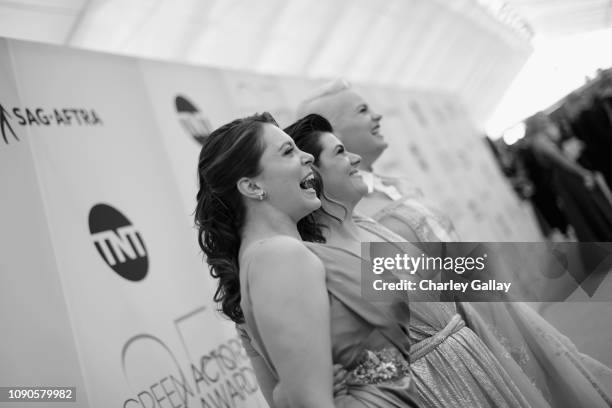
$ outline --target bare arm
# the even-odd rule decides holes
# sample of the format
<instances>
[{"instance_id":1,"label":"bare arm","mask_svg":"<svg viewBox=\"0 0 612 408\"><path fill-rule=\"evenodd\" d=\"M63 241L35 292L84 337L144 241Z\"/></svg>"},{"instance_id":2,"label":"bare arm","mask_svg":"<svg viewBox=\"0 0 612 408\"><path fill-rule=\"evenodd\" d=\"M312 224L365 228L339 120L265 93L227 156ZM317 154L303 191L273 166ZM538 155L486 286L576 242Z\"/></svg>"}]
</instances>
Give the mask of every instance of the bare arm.
<instances>
[{"instance_id":1,"label":"bare arm","mask_svg":"<svg viewBox=\"0 0 612 408\"><path fill-rule=\"evenodd\" d=\"M275 407L273 396L273 391L277 383L275 379L261 356L251 356L250 358L251 364L254 370L261 391L269 406L270 407Z\"/></svg>"},{"instance_id":2,"label":"bare arm","mask_svg":"<svg viewBox=\"0 0 612 408\"><path fill-rule=\"evenodd\" d=\"M251 339L246 329L241 325L236 325L236 329L239 335L243 346L250 361L261 391L270 408L278 408L287 407L286 394L281 384L277 381L275 376L270 370L264 359L252 345ZM336 363L333 367L333 389L334 395L346 394L345 382L348 374L342 365Z\"/></svg>"},{"instance_id":3,"label":"bare arm","mask_svg":"<svg viewBox=\"0 0 612 408\"><path fill-rule=\"evenodd\" d=\"M333 408L331 345L329 322L329 302L325 282L325 274L322 262L299 241L288 237L276 237L260 243L252 259L248 276L255 319L265 345L277 371L289 404L293 407L316 407Z\"/></svg>"},{"instance_id":4,"label":"bare arm","mask_svg":"<svg viewBox=\"0 0 612 408\"><path fill-rule=\"evenodd\" d=\"M533 141L534 147L538 153L545 156L558 165L580 177L586 177L592 173L575 162L568 159L557 147L557 146L544 135L537 135Z\"/></svg>"},{"instance_id":5,"label":"bare arm","mask_svg":"<svg viewBox=\"0 0 612 408\"><path fill-rule=\"evenodd\" d=\"M260 389L270 408L280 408L288 406L285 389L275 378L262 357L258 355L252 355L249 358L257 379ZM333 391L334 395L346 393L345 384L345 380L347 376L346 370L340 365L333 365Z\"/></svg>"},{"instance_id":6,"label":"bare arm","mask_svg":"<svg viewBox=\"0 0 612 408\"><path fill-rule=\"evenodd\" d=\"M274 388L277 382L274 376L270 371L264 359L254 347L253 347L250 335L248 333L244 325L236 324L236 330L240 338L243 347L250 361L260 388L263 395L270 407L274 407L273 399L272 397Z\"/></svg>"}]
</instances>

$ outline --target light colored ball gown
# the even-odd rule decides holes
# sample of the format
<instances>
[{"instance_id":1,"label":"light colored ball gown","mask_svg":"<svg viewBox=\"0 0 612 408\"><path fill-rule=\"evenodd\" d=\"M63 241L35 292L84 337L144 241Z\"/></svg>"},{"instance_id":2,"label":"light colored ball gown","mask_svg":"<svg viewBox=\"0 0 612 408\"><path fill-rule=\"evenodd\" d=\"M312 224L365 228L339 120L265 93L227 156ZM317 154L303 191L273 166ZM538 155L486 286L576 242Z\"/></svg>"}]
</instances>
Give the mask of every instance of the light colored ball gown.
<instances>
[{"instance_id":1,"label":"light colored ball gown","mask_svg":"<svg viewBox=\"0 0 612 408\"><path fill-rule=\"evenodd\" d=\"M446 309L440 313L448 315L454 310L460 313L466 324L478 336L479 340L499 362L525 395L530 397L532 406L549 406L555 408L586 407L612 407L612 370L594 359L579 352L571 341L552 326L529 306L521 302L492 302L480 303L458 302L454 304L443 303L440 307ZM397 200L374 215L377 220L394 227L392 231L398 235L416 236L420 242L442 241L457 241L458 237L450 221L439 212L433 212L425 206L413 205L417 199ZM437 317L435 313L423 309L420 302L411 302L414 324L418 326ZM362 225L373 230L381 228L366 217L357 217ZM413 371L418 372L418 364L412 360ZM540 396L544 398L546 405L542 405Z\"/></svg>"}]
</instances>

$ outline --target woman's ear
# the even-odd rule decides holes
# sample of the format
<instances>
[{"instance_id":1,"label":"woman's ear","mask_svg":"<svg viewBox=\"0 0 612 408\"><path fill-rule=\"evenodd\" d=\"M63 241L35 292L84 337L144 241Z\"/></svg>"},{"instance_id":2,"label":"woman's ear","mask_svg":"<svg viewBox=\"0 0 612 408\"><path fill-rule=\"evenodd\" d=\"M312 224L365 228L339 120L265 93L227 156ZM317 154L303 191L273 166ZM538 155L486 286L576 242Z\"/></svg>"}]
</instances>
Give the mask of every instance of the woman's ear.
<instances>
[{"instance_id":1,"label":"woman's ear","mask_svg":"<svg viewBox=\"0 0 612 408\"><path fill-rule=\"evenodd\" d=\"M243 177L237 181L237 188L240 193L244 196L252 199L261 201L266 198L266 194L264 190L260 187L258 183L254 182L251 178Z\"/></svg>"}]
</instances>

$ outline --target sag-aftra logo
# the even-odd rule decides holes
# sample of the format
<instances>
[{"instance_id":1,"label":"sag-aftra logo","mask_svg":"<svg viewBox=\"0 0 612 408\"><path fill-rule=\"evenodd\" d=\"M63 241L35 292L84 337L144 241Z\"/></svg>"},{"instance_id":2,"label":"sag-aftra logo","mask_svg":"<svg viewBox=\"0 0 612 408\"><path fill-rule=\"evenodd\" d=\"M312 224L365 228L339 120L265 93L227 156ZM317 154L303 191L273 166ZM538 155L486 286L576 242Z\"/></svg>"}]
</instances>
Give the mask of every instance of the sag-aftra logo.
<instances>
[{"instance_id":1,"label":"sag-aftra logo","mask_svg":"<svg viewBox=\"0 0 612 408\"><path fill-rule=\"evenodd\" d=\"M94 109L84 108L54 108L32 107L10 107L0 104L0 133L5 144L10 144L11 141L19 141L22 139L18 128L28 126L32 127L69 126L102 126L103 122L100 116Z\"/></svg>"}]
</instances>

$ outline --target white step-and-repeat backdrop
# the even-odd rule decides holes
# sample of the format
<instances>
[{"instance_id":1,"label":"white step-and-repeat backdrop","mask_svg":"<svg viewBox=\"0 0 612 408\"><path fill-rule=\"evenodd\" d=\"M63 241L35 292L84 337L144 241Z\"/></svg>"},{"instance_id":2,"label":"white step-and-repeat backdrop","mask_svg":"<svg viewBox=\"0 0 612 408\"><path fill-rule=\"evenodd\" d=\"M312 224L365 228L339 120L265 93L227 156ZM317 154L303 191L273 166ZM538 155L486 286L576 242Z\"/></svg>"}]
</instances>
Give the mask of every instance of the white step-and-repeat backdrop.
<instances>
[{"instance_id":1,"label":"white step-and-repeat backdrop","mask_svg":"<svg viewBox=\"0 0 612 408\"><path fill-rule=\"evenodd\" d=\"M285 127L294 119L293 108L320 81L264 76L128 58L0 38L0 250L0 386L77 386L77 403L69 406L106 408L265 407L254 376L231 324L219 317L211 300L214 286L196 242L193 220L198 140L233 118L267 110ZM381 126L391 145L380 162L378 172L412 177L416 186L452 218L464 240L519 241L541 239L528 209L518 203L460 102L450 94L357 86L374 108L385 116Z\"/></svg>"}]
</instances>

